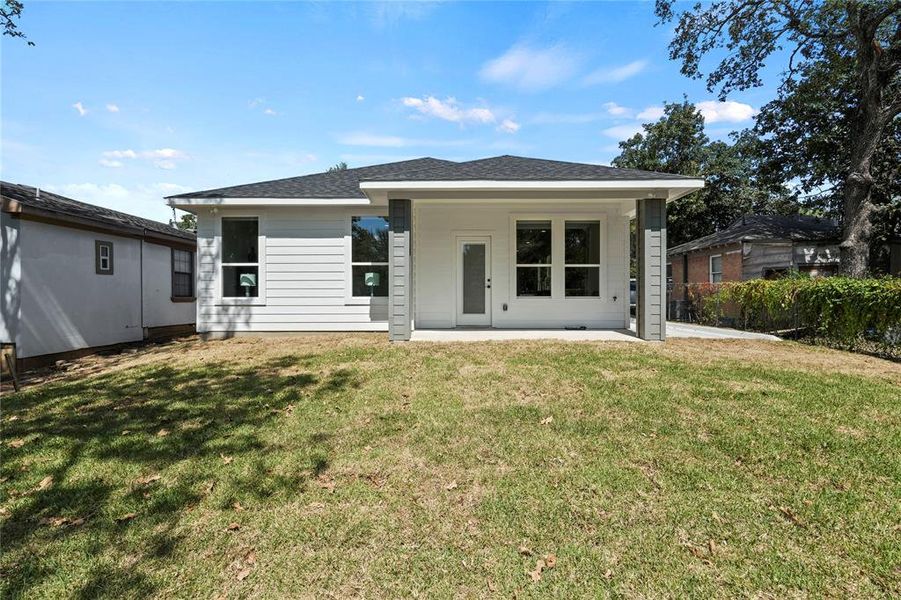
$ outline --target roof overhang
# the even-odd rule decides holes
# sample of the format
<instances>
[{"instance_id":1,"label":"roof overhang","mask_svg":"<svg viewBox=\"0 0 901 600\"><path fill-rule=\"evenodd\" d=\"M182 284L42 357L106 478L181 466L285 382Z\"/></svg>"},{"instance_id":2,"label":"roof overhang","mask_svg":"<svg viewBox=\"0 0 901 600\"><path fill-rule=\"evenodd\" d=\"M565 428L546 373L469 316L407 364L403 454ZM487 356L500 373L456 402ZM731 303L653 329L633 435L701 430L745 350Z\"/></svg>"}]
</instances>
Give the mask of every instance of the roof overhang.
<instances>
[{"instance_id":1,"label":"roof overhang","mask_svg":"<svg viewBox=\"0 0 901 600\"><path fill-rule=\"evenodd\" d=\"M367 206L373 204L368 197L352 198L272 198L258 197L260 198L228 197L218 196L214 197L170 197L166 198L168 206L191 212L202 207L228 207L285 206Z\"/></svg>"}]
</instances>

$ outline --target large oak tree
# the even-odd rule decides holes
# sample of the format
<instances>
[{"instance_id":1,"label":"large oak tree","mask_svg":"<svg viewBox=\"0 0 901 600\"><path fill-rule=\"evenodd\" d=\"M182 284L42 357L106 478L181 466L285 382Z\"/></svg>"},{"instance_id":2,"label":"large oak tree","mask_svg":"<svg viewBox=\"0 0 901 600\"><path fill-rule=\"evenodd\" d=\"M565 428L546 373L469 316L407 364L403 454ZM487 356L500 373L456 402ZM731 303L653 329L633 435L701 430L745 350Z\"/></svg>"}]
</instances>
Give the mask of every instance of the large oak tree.
<instances>
[{"instance_id":1,"label":"large oak tree","mask_svg":"<svg viewBox=\"0 0 901 600\"><path fill-rule=\"evenodd\" d=\"M675 0L656 0L656 14L662 23L677 21L676 34L670 46L671 58L682 61L681 73L693 78L702 78L701 60L709 54L722 54L717 65L707 74L707 88L725 98L730 92L762 85L761 72L768 58L784 50L788 55L781 92L816 69L817 64L839 60L847 62L851 79L848 88L850 108L846 116L847 150L836 158L844 161L841 180L843 240L840 247L843 273L861 277L868 271L873 209L872 197L874 185L873 164L901 109L901 83L898 78L901 65L901 0L862 1L858 0L721 0L705 5L697 4L685 11L674 10Z\"/></svg>"}]
</instances>

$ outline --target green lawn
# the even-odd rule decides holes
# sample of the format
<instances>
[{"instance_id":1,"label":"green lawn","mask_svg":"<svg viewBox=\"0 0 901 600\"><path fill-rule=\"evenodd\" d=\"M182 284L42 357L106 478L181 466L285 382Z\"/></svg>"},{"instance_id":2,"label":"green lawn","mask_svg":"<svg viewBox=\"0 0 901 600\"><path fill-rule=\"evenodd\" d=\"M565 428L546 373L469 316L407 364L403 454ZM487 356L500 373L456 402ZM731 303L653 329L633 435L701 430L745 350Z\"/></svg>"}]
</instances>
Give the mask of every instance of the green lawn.
<instances>
[{"instance_id":1,"label":"green lawn","mask_svg":"<svg viewBox=\"0 0 901 600\"><path fill-rule=\"evenodd\" d=\"M690 596L898 597L901 585L901 364L790 343L675 341L663 345L530 342L478 344L387 344L381 335L175 343L120 357L86 359L83 369L2 398L2 597L370 597L656 597Z\"/></svg>"}]
</instances>

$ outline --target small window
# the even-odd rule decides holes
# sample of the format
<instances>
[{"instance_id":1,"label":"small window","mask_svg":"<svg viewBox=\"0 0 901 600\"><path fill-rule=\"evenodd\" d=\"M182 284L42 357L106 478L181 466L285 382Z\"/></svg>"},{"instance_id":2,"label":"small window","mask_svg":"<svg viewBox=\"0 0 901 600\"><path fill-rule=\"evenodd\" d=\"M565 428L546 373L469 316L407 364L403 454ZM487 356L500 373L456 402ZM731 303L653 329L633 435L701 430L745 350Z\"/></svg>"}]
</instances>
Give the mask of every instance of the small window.
<instances>
[{"instance_id":1,"label":"small window","mask_svg":"<svg viewBox=\"0 0 901 600\"><path fill-rule=\"evenodd\" d=\"M565 221L565 297L599 297L600 293L600 221Z\"/></svg>"},{"instance_id":2,"label":"small window","mask_svg":"<svg viewBox=\"0 0 901 600\"><path fill-rule=\"evenodd\" d=\"M261 283L258 279L259 273L258 251L259 235L259 223L257 218L229 218L223 217L222 222L222 298L254 298L259 296L259 287Z\"/></svg>"},{"instance_id":3,"label":"small window","mask_svg":"<svg viewBox=\"0 0 901 600\"><path fill-rule=\"evenodd\" d=\"M722 280L722 255L715 255L710 257L710 283L720 283Z\"/></svg>"},{"instance_id":4,"label":"small window","mask_svg":"<svg viewBox=\"0 0 901 600\"><path fill-rule=\"evenodd\" d=\"M516 289L518 297L547 297L551 295L552 239L551 221L516 221Z\"/></svg>"},{"instance_id":5,"label":"small window","mask_svg":"<svg viewBox=\"0 0 901 600\"><path fill-rule=\"evenodd\" d=\"M194 253L190 251L172 248L172 298L194 298Z\"/></svg>"},{"instance_id":6,"label":"small window","mask_svg":"<svg viewBox=\"0 0 901 600\"><path fill-rule=\"evenodd\" d=\"M354 216L351 220L351 279L352 297L388 297L388 252L389 224L387 216Z\"/></svg>"},{"instance_id":7,"label":"small window","mask_svg":"<svg viewBox=\"0 0 901 600\"><path fill-rule=\"evenodd\" d=\"M97 240L95 243L95 270L97 274L112 275L114 271L113 242L101 241Z\"/></svg>"}]
</instances>

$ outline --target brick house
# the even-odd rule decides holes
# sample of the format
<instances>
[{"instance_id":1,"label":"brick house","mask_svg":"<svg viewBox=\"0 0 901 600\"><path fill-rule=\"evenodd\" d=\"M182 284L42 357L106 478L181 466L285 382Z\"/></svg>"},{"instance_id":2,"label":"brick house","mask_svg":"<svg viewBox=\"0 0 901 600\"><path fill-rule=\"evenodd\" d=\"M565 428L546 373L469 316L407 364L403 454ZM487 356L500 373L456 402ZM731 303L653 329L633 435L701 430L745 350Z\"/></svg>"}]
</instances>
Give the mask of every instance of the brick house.
<instances>
[{"instance_id":1,"label":"brick house","mask_svg":"<svg viewBox=\"0 0 901 600\"><path fill-rule=\"evenodd\" d=\"M686 287L692 284L717 284L721 282L777 277L791 271L799 271L815 276L829 276L837 271L839 260L838 244L842 235L836 221L810 216L751 215L743 217L723 230L674 247L668 251L667 274L670 291L671 309L686 301Z\"/></svg>"}]
</instances>

